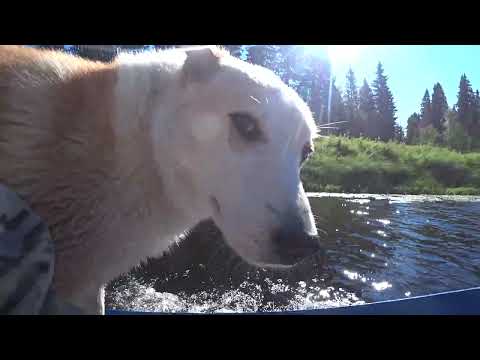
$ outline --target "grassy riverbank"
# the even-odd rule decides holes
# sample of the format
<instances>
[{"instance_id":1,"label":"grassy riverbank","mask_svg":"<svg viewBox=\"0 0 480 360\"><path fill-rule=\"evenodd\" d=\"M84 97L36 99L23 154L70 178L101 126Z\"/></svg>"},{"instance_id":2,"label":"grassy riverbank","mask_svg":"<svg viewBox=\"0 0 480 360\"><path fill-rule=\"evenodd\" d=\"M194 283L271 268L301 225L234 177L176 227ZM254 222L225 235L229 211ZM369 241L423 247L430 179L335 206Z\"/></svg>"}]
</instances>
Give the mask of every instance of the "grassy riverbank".
<instances>
[{"instance_id":1,"label":"grassy riverbank","mask_svg":"<svg viewBox=\"0 0 480 360\"><path fill-rule=\"evenodd\" d=\"M475 195L480 194L480 153L468 153L464 154L441 147L425 145L410 145L378 142L364 139L351 139L333 136L326 138L321 138L316 141L316 151L302 169L302 177L306 192L390 193L407 194L438 194L461 195Z\"/></svg>"}]
</instances>

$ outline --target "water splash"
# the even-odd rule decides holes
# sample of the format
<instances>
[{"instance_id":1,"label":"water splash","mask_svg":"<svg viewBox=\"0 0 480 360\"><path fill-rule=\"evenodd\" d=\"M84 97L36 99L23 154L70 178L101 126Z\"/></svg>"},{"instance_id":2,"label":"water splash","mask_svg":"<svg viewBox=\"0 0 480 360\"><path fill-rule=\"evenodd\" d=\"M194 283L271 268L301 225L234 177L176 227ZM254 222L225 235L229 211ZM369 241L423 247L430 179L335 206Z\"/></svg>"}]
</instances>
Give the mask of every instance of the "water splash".
<instances>
[{"instance_id":1,"label":"water splash","mask_svg":"<svg viewBox=\"0 0 480 360\"><path fill-rule=\"evenodd\" d=\"M298 282L298 287L294 288L280 281L274 282L266 277L265 284L269 286L269 291L277 296L288 295L292 299L285 305L277 305L272 301L265 301L265 292L260 285L245 281L236 289L232 289L224 292L214 291L209 292L203 291L190 295L181 292L177 294L156 291L151 286L142 284L132 277L128 283L117 289L110 301L114 304L112 309L146 312L179 313L242 313L264 311L286 311L329 308L333 307L355 305L364 303L356 295L341 288L337 290L333 287L324 288L320 286L307 286L307 282L303 281ZM318 279L312 279L313 283L318 283Z\"/></svg>"},{"instance_id":2,"label":"water splash","mask_svg":"<svg viewBox=\"0 0 480 360\"><path fill-rule=\"evenodd\" d=\"M376 233L381 236L384 237L388 236L387 235L385 231L381 230L377 230Z\"/></svg>"},{"instance_id":3,"label":"water splash","mask_svg":"<svg viewBox=\"0 0 480 360\"><path fill-rule=\"evenodd\" d=\"M383 291L387 289L392 287L392 285L390 283L386 281L381 281L383 282L372 282L372 285L376 291Z\"/></svg>"}]
</instances>

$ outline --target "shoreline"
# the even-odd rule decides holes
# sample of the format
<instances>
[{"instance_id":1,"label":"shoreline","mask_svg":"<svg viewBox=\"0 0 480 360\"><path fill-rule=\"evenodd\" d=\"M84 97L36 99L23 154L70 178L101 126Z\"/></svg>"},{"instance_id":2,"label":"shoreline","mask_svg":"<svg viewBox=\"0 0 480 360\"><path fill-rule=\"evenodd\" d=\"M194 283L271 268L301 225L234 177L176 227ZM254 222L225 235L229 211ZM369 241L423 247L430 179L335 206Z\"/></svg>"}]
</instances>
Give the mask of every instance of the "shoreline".
<instances>
[{"instance_id":1,"label":"shoreline","mask_svg":"<svg viewBox=\"0 0 480 360\"><path fill-rule=\"evenodd\" d=\"M372 201L383 200L390 200L395 202L400 201L404 202L405 201L446 201L450 200L455 201L480 201L480 195L459 195L437 194L387 194L365 193L345 193L323 192L307 192L306 194L309 199L322 198L328 197L337 198L356 199Z\"/></svg>"},{"instance_id":2,"label":"shoreline","mask_svg":"<svg viewBox=\"0 0 480 360\"><path fill-rule=\"evenodd\" d=\"M400 143L390 142L386 143L362 138L352 138L337 136L331 136L315 140L315 152L302 168L301 175L306 193L391 194L400 195L471 196L480 196L480 152L462 153L443 147L427 145L408 145Z\"/></svg>"}]
</instances>

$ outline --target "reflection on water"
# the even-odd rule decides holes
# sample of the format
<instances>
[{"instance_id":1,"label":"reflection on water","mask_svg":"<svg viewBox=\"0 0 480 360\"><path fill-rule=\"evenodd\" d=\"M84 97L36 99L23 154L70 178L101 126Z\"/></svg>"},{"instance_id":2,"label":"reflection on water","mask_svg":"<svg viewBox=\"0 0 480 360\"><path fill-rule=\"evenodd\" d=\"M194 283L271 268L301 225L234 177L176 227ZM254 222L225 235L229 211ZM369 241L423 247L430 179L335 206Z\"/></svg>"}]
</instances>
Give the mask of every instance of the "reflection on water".
<instances>
[{"instance_id":1,"label":"reflection on water","mask_svg":"<svg viewBox=\"0 0 480 360\"><path fill-rule=\"evenodd\" d=\"M430 196L395 196L328 194L311 194L310 199L322 240L325 256L323 264L303 264L293 271L284 273L253 269L245 264L221 243L221 236L214 231L188 242L171 256L163 259L112 284L109 289L107 305L119 309L135 309L149 311L234 312L251 311L267 311L320 308L400 298L471 287L480 285L480 197Z\"/></svg>"}]
</instances>

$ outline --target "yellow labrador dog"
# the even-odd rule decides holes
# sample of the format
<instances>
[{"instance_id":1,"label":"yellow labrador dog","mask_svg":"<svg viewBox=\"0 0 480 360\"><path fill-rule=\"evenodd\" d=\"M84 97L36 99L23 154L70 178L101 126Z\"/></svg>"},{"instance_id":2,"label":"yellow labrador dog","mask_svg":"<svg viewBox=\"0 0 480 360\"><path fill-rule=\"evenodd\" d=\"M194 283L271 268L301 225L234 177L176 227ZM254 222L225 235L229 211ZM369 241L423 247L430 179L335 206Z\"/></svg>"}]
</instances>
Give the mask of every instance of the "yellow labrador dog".
<instances>
[{"instance_id":1,"label":"yellow labrador dog","mask_svg":"<svg viewBox=\"0 0 480 360\"><path fill-rule=\"evenodd\" d=\"M316 128L307 105L271 71L242 61L229 55L225 50L213 46L182 48L153 52L122 54L109 64L88 61L65 53L14 46L0 46L0 181L21 195L48 224L55 242L54 288L61 298L81 308L88 313L104 313L103 285L148 257L160 254L183 233L203 219L212 218L224 235L229 246L248 262L261 266L291 266L320 249L311 209L300 180L300 166L312 151Z\"/></svg>"}]
</instances>

